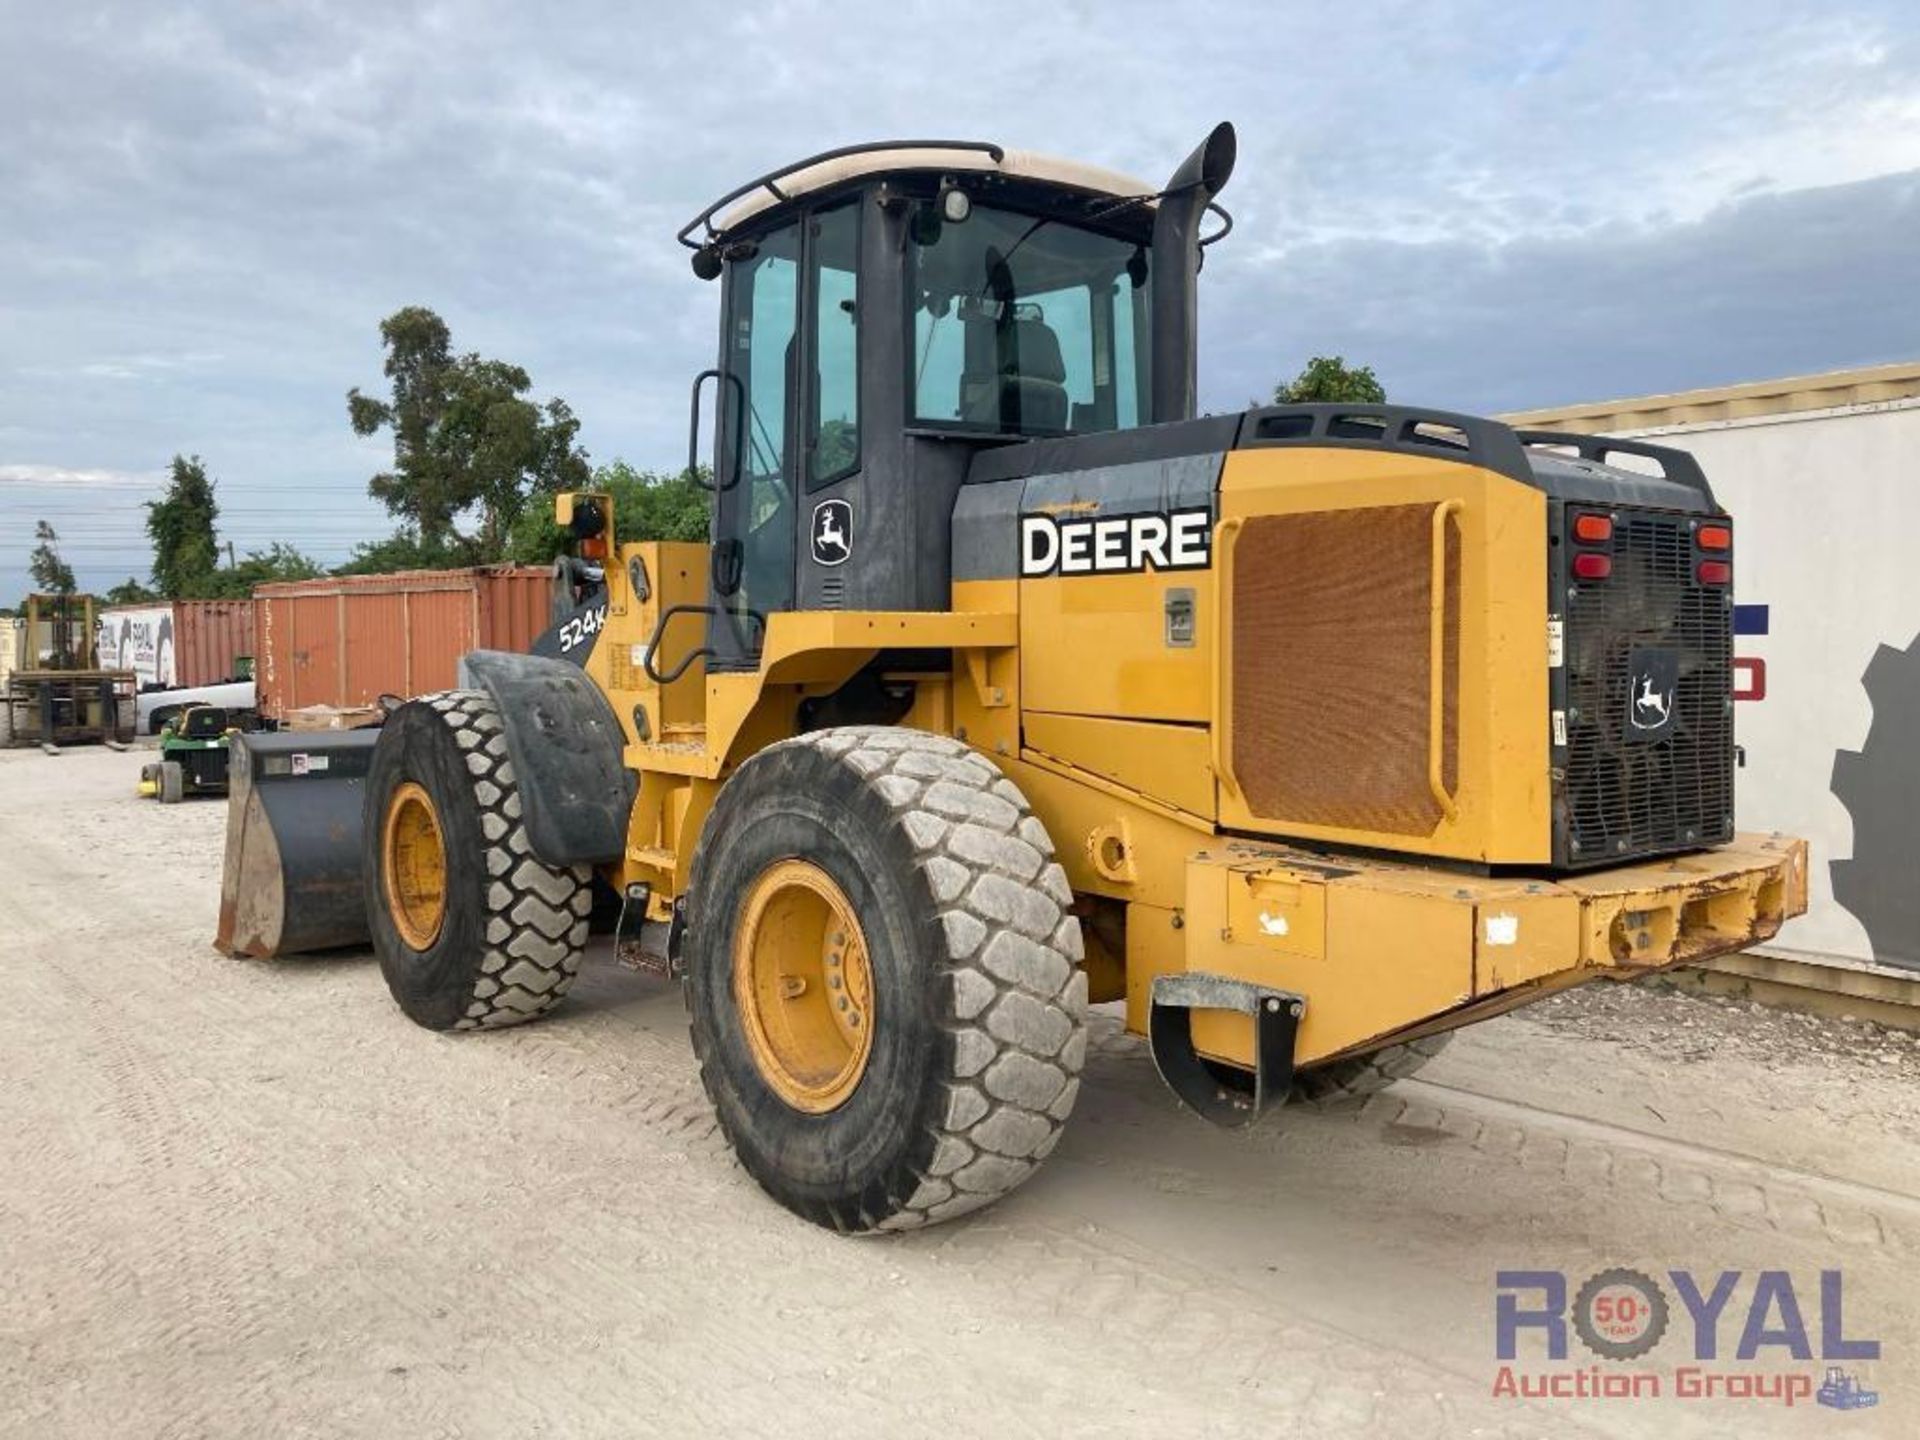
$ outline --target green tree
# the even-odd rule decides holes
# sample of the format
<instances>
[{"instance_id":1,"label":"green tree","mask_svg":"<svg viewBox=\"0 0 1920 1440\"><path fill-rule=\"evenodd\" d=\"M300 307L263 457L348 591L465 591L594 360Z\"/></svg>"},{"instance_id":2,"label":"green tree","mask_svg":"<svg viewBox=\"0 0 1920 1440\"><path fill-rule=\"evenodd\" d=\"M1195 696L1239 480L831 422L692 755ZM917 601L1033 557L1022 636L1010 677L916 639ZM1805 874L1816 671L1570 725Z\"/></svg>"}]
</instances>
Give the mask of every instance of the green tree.
<instances>
[{"instance_id":1,"label":"green tree","mask_svg":"<svg viewBox=\"0 0 1920 1440\"><path fill-rule=\"evenodd\" d=\"M1314 356L1292 382L1277 386L1274 393L1274 404L1331 403L1385 403L1385 391L1371 367L1347 365L1343 356Z\"/></svg>"},{"instance_id":2,"label":"green tree","mask_svg":"<svg viewBox=\"0 0 1920 1440\"><path fill-rule=\"evenodd\" d=\"M29 558L29 571L36 587L40 592L61 596L71 596L77 588L73 569L59 555L57 533L48 521L40 520L36 524L35 538L37 543Z\"/></svg>"},{"instance_id":3,"label":"green tree","mask_svg":"<svg viewBox=\"0 0 1920 1440\"><path fill-rule=\"evenodd\" d=\"M403 528L383 540L358 544L351 560L333 570L336 575L392 574L400 571L443 569L465 564L466 558L446 546L428 546L414 529Z\"/></svg>"},{"instance_id":4,"label":"green tree","mask_svg":"<svg viewBox=\"0 0 1920 1440\"><path fill-rule=\"evenodd\" d=\"M255 586L268 583L319 578L327 573L320 563L286 542L274 542L265 550L250 550L233 566L211 571L197 581L183 598L204 599L240 599L250 597Z\"/></svg>"},{"instance_id":5,"label":"green tree","mask_svg":"<svg viewBox=\"0 0 1920 1440\"><path fill-rule=\"evenodd\" d=\"M188 597L218 566L219 549L215 529L219 512L215 497L215 486L199 456L173 456L168 491L163 500L147 503L147 526L154 550L152 580L162 596L170 599Z\"/></svg>"},{"instance_id":6,"label":"green tree","mask_svg":"<svg viewBox=\"0 0 1920 1440\"><path fill-rule=\"evenodd\" d=\"M590 474L586 454L576 446L579 421L558 397L541 404L526 397L533 384L524 368L473 354L454 355L448 325L431 309L411 305L386 318L380 326L391 397L382 401L353 388L348 394L349 419L356 433L366 437L389 429L394 441L394 467L371 478L368 489L433 553L460 554L467 561L498 558L531 493L582 487ZM480 512L479 530L471 538L458 532L455 520L469 509Z\"/></svg>"},{"instance_id":7,"label":"green tree","mask_svg":"<svg viewBox=\"0 0 1920 1440\"><path fill-rule=\"evenodd\" d=\"M36 545L29 558L29 570L37 591L56 597L53 613L55 620L50 663L53 669L68 669L76 660L71 645L76 627L70 624L70 600L77 588L73 569L59 555L57 533L48 521L39 520L35 530Z\"/></svg>"},{"instance_id":8,"label":"green tree","mask_svg":"<svg viewBox=\"0 0 1920 1440\"><path fill-rule=\"evenodd\" d=\"M145 603L161 598L155 591L140 583L130 575L126 581L109 589L104 596L105 603L109 605L125 605Z\"/></svg>"},{"instance_id":9,"label":"green tree","mask_svg":"<svg viewBox=\"0 0 1920 1440\"><path fill-rule=\"evenodd\" d=\"M597 468L588 481L577 487L607 493L612 497L617 542L650 540L704 541L709 533L710 493L702 484L707 470L670 474L638 470L622 459ZM564 551L570 539L566 531L553 524L550 492L542 492L525 508L509 539L506 557L517 563L545 563Z\"/></svg>"}]
</instances>

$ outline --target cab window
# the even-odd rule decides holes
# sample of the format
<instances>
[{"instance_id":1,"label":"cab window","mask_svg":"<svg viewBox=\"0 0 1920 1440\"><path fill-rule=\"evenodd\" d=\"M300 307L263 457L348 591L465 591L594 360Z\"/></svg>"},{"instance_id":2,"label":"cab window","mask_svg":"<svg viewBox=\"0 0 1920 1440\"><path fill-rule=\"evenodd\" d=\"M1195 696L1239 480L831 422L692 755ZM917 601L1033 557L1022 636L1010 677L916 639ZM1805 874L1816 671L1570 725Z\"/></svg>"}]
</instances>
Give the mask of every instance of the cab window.
<instances>
[{"instance_id":1,"label":"cab window","mask_svg":"<svg viewBox=\"0 0 1920 1440\"><path fill-rule=\"evenodd\" d=\"M858 206L848 203L813 217L811 224L810 276L814 366L814 398L808 457L808 485L818 486L847 475L858 468L860 448L859 415L859 379Z\"/></svg>"},{"instance_id":2,"label":"cab window","mask_svg":"<svg viewBox=\"0 0 1920 1440\"><path fill-rule=\"evenodd\" d=\"M744 618L750 611L765 615L792 605L794 505L787 460L792 423L791 395L797 366L800 235L797 225L761 237L751 257L736 263L730 276L728 301L724 441L732 451L727 468L737 481L722 491L716 515L715 589Z\"/></svg>"},{"instance_id":3,"label":"cab window","mask_svg":"<svg viewBox=\"0 0 1920 1440\"><path fill-rule=\"evenodd\" d=\"M915 304L912 390L917 424L1021 435L1085 433L1138 426L1147 412L1145 341L1150 296L1147 253L1139 244L1039 217L977 205L966 222L943 225L924 215L915 225L910 296Z\"/></svg>"}]
</instances>

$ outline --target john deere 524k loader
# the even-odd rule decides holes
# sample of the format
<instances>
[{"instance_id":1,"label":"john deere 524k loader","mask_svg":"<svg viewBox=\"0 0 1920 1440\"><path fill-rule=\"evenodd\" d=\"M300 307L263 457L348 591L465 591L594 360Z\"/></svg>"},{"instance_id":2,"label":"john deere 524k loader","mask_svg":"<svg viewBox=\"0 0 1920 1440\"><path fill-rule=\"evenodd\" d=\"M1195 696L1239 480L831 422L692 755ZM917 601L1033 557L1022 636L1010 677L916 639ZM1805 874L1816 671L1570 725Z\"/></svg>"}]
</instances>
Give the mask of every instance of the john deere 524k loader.
<instances>
[{"instance_id":1,"label":"john deere 524k loader","mask_svg":"<svg viewBox=\"0 0 1920 1440\"><path fill-rule=\"evenodd\" d=\"M739 187L683 230L697 276L721 281L720 353L694 386L695 454L704 385L713 383L711 544L624 543L606 496L561 495L577 553L561 564L556 624L531 655L472 653L460 688L398 707L377 737L292 737L236 766L234 886L278 885L296 931L303 886L244 852L246 791L362 786L367 919L389 985L407 1015L435 1029L517 1024L553 1006L580 965L596 872L623 901L622 951L685 981L703 1081L746 1168L798 1214L841 1230L911 1227L969 1211L1017 1186L1053 1148L1077 1098L1088 1004L1118 1000L1180 1098L1204 1116L1237 1124L1284 1100L1346 1097L1409 1073L1457 1027L1590 979L1632 977L1761 941L1806 905L1803 841L1736 833L1730 637L1733 526L1687 454L1636 443L1526 432L1459 414L1383 405L1286 406L1195 416L1195 281L1235 148L1224 124L1160 187L983 143L895 141L822 154ZM257 818L253 833L285 855L315 838Z\"/></svg>"}]
</instances>

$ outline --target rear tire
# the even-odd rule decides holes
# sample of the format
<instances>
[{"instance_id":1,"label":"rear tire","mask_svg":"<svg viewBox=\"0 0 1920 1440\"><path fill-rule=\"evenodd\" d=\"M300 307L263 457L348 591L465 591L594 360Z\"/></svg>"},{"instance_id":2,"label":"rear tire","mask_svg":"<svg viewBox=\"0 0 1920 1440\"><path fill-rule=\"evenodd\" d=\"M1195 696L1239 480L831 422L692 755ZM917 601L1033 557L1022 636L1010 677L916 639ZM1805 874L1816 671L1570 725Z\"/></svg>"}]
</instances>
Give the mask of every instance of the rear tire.
<instances>
[{"instance_id":1,"label":"rear tire","mask_svg":"<svg viewBox=\"0 0 1920 1440\"><path fill-rule=\"evenodd\" d=\"M1295 1074L1292 1101L1330 1109L1357 1105L1399 1080L1412 1076L1446 1048L1453 1035L1449 1031L1382 1048L1368 1054L1337 1061Z\"/></svg>"},{"instance_id":2,"label":"rear tire","mask_svg":"<svg viewBox=\"0 0 1920 1440\"><path fill-rule=\"evenodd\" d=\"M0 690L0 749L11 748L14 737L13 705L11 698Z\"/></svg>"},{"instance_id":3,"label":"rear tire","mask_svg":"<svg viewBox=\"0 0 1920 1440\"><path fill-rule=\"evenodd\" d=\"M403 705L381 729L367 783L363 847L370 933L391 993L405 1014L426 1028L441 1030L507 1026L543 1015L570 989L583 955L591 897L587 866L549 867L534 856L525 829L518 783L496 706L485 692L448 691ZM393 849L402 813L425 839L403 858ZM437 861L419 858L437 848Z\"/></svg>"},{"instance_id":4,"label":"rear tire","mask_svg":"<svg viewBox=\"0 0 1920 1440\"><path fill-rule=\"evenodd\" d=\"M161 761L158 767L158 798L162 804L177 804L183 801L185 793L185 776L183 766L176 760Z\"/></svg>"},{"instance_id":5,"label":"rear tire","mask_svg":"<svg viewBox=\"0 0 1920 1440\"><path fill-rule=\"evenodd\" d=\"M1079 922L1066 912L1072 897L1048 837L1016 787L982 756L950 738L884 726L824 730L773 746L748 760L722 790L695 854L689 895L687 995L702 1078L724 1131L746 1169L778 1202L816 1224L847 1233L914 1228L984 1207L1029 1178L1056 1145L1078 1093L1085 1048L1086 987ZM798 871L812 874L788 889L831 892L826 930L853 929L869 1029L836 1073L837 1054L796 1102L793 1077L769 1068L767 1032L792 1035L783 1001L803 1009L799 971L782 970L758 1000L736 977L760 972L756 899Z\"/></svg>"}]
</instances>

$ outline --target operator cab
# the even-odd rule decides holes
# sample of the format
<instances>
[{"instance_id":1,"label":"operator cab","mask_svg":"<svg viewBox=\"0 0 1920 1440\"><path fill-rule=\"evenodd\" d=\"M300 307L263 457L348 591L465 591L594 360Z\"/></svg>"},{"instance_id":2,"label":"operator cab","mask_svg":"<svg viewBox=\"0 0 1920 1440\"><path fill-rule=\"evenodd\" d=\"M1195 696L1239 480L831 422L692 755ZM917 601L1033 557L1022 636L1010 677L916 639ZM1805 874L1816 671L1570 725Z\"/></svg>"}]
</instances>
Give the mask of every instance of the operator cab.
<instances>
[{"instance_id":1,"label":"operator cab","mask_svg":"<svg viewBox=\"0 0 1920 1440\"><path fill-rule=\"evenodd\" d=\"M1232 164L1232 129L1222 125L1163 192L1114 173L974 142L888 142L826 153L755 180L719 200L681 232L699 276L722 280L722 339L716 365L695 382L692 465L699 464L702 388L716 383L710 667L747 669L756 663L768 615L793 609L938 610L948 608L953 502L976 452L1029 440L1115 431L1192 415L1192 297L1203 215Z\"/></svg>"}]
</instances>

